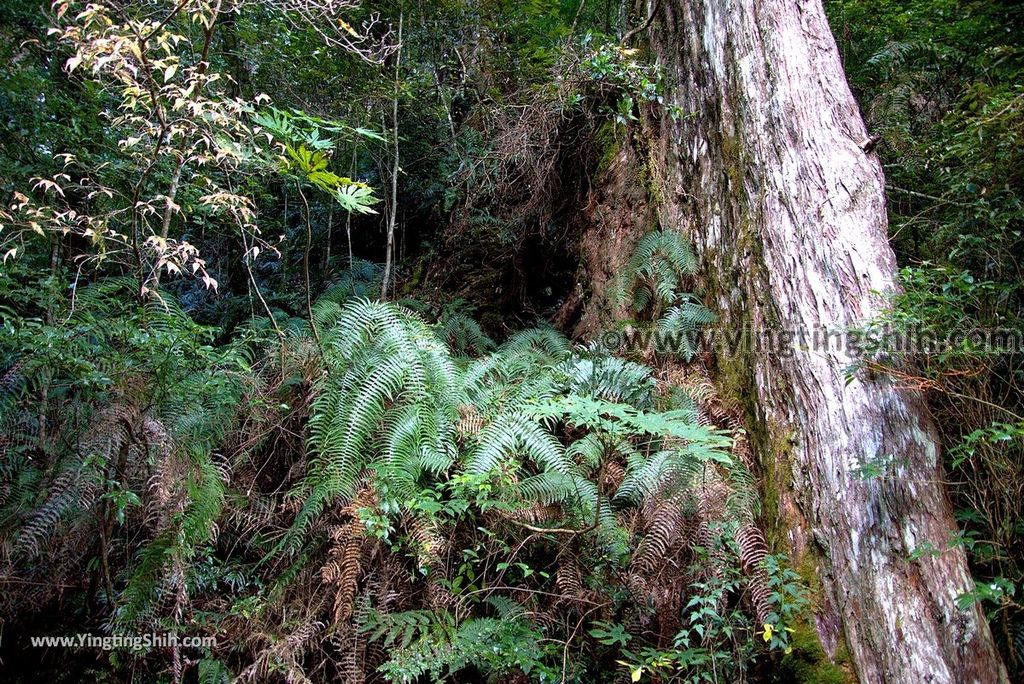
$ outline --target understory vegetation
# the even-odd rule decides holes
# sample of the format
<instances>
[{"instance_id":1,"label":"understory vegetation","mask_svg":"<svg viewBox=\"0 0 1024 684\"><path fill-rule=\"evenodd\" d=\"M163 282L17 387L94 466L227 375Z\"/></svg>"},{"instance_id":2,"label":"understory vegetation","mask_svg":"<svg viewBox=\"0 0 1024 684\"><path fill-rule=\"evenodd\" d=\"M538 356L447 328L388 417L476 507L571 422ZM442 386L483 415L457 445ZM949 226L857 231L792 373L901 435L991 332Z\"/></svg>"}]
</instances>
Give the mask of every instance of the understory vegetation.
<instances>
[{"instance_id":1,"label":"understory vegetation","mask_svg":"<svg viewBox=\"0 0 1024 684\"><path fill-rule=\"evenodd\" d=\"M28 354L4 376L8 397L27 397L6 407L4 552L13 586L4 595L4 614L23 616L61 603L69 614L98 615L117 633L169 632L217 635L218 648L111 656L110 666L142 667L152 676L179 677L190 668L251 679L364 678L379 672L394 682L448 676L470 666L483 675L547 680L599 678L601 670L681 674L700 680L709 664L734 677L755 657L754 632L784 649L788 625L807 600L794 575L769 556L755 526L754 486L728 435L706 423L694 398L656 381L648 367L573 344L551 328L523 330L498 347L482 334L460 335L472 322L448 318L432 323L404 305L365 299L354 293L369 285L349 271L313 305L318 341L304 319L281 320L279 338L267 320L256 318L229 344L211 347L211 330L194 324L174 301L135 303L131 279L107 279L78 293L75 309L54 311L65 323L30 331L27 342L63 338L54 354ZM69 602L64 592L85 577L91 578ZM490 352L471 357L466 342ZM59 414L49 432L38 421Z\"/></svg>"},{"instance_id":2,"label":"understory vegetation","mask_svg":"<svg viewBox=\"0 0 1024 684\"><path fill-rule=\"evenodd\" d=\"M829 664L814 634L815 579L766 541L757 464L733 407L719 395L700 354L701 332L717 320L698 289L701 256L673 226L648 225L628 247L610 297L628 314L607 329L651 329L672 343L660 349L612 350L572 334L559 314L580 284L579 241L591 195L615 154L643 142L653 116L689 117L666 101L664 75L640 41L648 10L617 1L508 1L185 0L21 2L0 0L0 326L0 678L66 681L626 682L850 681L849 667ZM932 331L1003 327L1022 333L1020 272L1021 32L994 32L1008 9L934 0L899 8L852 0L825 3L889 178L893 233L906 288L877 326ZM955 348L889 364L882 348L870 367L926 391L939 418L962 530L949 543L967 545L979 587L960 601L984 601L1010 672L1024 668L1022 440L1020 354L976 346L968 339ZM31 646L31 636L88 634L173 636L180 641L108 648ZM887 463L865 465L865 477L883 476Z\"/></svg>"}]
</instances>

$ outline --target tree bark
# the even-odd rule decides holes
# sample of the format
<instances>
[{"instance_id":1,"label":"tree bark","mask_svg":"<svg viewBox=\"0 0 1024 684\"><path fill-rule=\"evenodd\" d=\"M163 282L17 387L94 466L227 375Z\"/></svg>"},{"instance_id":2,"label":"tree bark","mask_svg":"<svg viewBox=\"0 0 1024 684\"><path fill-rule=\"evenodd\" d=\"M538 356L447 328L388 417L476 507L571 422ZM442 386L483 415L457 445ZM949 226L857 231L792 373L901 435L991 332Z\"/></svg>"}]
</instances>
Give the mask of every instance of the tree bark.
<instances>
[{"instance_id":1,"label":"tree bark","mask_svg":"<svg viewBox=\"0 0 1024 684\"><path fill-rule=\"evenodd\" d=\"M848 84L820 0L647 0L646 9L661 5L649 34L654 55L665 65L670 101L683 109L677 120L666 115L653 132L652 155L661 161L659 214L663 228L685 231L693 240L704 263L702 280L720 316L719 331L748 329L761 334L786 331L846 330L880 312L886 301L879 293L896 289L894 254L888 244L883 175L878 161L859 146L868 136ZM795 555L812 554L823 582L815 624L830 656L843 638L858 676L862 682L994 682L1007 679L980 608L958 609L955 598L973 587L962 548L946 549L955 527L944 489L936 433L921 396L884 377L859 373L847 384L847 368L857 359L854 350L777 348L760 351L731 351L720 347L715 353L719 372L739 393L748 392L747 413L763 467L785 476L778 509L792 525L788 540ZM880 477L863 477L861 467L882 460L897 463ZM930 543L939 553L911 557Z\"/></svg>"}]
</instances>

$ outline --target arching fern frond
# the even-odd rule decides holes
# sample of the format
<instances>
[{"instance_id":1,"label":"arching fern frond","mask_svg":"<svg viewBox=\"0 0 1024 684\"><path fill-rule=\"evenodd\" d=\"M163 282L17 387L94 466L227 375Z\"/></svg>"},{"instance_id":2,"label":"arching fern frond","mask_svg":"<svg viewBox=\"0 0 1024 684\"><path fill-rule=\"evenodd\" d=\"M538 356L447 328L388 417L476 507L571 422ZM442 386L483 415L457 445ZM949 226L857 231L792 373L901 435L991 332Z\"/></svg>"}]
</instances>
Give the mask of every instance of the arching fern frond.
<instances>
[{"instance_id":1,"label":"arching fern frond","mask_svg":"<svg viewBox=\"0 0 1024 684\"><path fill-rule=\"evenodd\" d=\"M556 367L556 371L565 377L565 390L570 394L583 395L619 403L626 403L638 408L645 408L651 405L655 384L651 375L651 368L616 357L594 353L591 349L588 353L574 355Z\"/></svg>"},{"instance_id":2,"label":"arching fern frond","mask_svg":"<svg viewBox=\"0 0 1024 684\"><path fill-rule=\"evenodd\" d=\"M639 313L657 304L655 308L673 303L685 277L692 275L696 272L698 263L692 248L682 235L676 232L659 230L646 234L638 243L630 259L618 291L622 304L627 304Z\"/></svg>"},{"instance_id":3,"label":"arching fern frond","mask_svg":"<svg viewBox=\"0 0 1024 684\"><path fill-rule=\"evenodd\" d=\"M533 421L522 415L504 415L488 425L477 434L475 447L470 449L466 457L467 468L470 472L481 473L489 471L501 465L507 458L514 457L518 459L529 458L543 470L548 470L568 475L575 472L574 464L567 458L564 448L552 434Z\"/></svg>"},{"instance_id":4,"label":"arching fern frond","mask_svg":"<svg viewBox=\"0 0 1024 684\"><path fill-rule=\"evenodd\" d=\"M357 258L353 260L348 269L342 271L336 281L319 297L318 301L332 301L338 304L342 304L349 299L370 297L374 296L379 292L383 275L382 265Z\"/></svg>"},{"instance_id":5,"label":"arching fern frond","mask_svg":"<svg viewBox=\"0 0 1024 684\"><path fill-rule=\"evenodd\" d=\"M545 326L525 330L515 334L501 346L500 353L507 354L527 353L532 352L555 360L565 357L570 351L571 345L566 338L552 327Z\"/></svg>"},{"instance_id":6,"label":"arching fern frond","mask_svg":"<svg viewBox=\"0 0 1024 684\"><path fill-rule=\"evenodd\" d=\"M471 317L463 313L454 312L443 315L438 324L440 337L448 344L455 354L462 355L467 355L472 352L479 354L488 352L494 349L494 342L483 331L478 323Z\"/></svg>"},{"instance_id":7,"label":"arching fern frond","mask_svg":"<svg viewBox=\"0 0 1024 684\"><path fill-rule=\"evenodd\" d=\"M691 295L683 295L684 302L670 307L658 322L658 330L662 345L667 350L678 354L688 361L696 355L699 345L698 332L705 326L715 322L716 316Z\"/></svg>"},{"instance_id":8,"label":"arching fern frond","mask_svg":"<svg viewBox=\"0 0 1024 684\"><path fill-rule=\"evenodd\" d=\"M323 346L327 375L318 384L309 426L310 446L315 456L298 495L306 500L282 544L295 550L325 506L335 499L346 499L354 493L358 475L369 464L378 460L386 462L391 473L403 473L405 481L414 481L424 472L440 473L453 462L456 452L456 423L459 418L458 407L466 403L461 374L450 355L428 325L414 313L390 303L353 300L340 307L332 301L318 302L314 313L324 311Z\"/></svg>"}]
</instances>

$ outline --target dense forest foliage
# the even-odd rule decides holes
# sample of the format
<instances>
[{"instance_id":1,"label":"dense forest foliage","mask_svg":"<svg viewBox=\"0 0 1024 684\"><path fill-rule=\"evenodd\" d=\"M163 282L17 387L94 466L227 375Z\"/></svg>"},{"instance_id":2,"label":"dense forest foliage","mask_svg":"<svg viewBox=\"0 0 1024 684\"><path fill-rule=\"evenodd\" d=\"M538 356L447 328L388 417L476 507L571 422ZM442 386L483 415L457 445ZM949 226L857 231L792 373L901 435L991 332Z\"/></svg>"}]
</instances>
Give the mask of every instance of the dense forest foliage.
<instances>
[{"instance_id":1,"label":"dense forest foliage","mask_svg":"<svg viewBox=\"0 0 1024 684\"><path fill-rule=\"evenodd\" d=\"M667 98L666 70L645 40L660 4L594 0L99 0L95 2L0 0L0 569L0 677L21 682L40 674L59 681L847 682L857 679L856 662L821 647L814 614L823 597L814 566L792 555L771 514L773 493L749 441L738 402L720 387L705 337L717 316L701 289L702 256L682 232L653 222L629 243L607 241L627 265L601 282L581 265L581 245L602 185L617 182L654 203L660 199L653 120L694 117ZM957 530L917 546L911 557L965 548L976 588L955 598L964 607L981 603L1009 676L1024 674L1024 403L1021 349L969 333L996 330L1004 342L1024 339L1024 147L1024 11L1010 0L829 0L824 4L846 73L872 136L863 149L881 160L901 284L885 315L863 322L869 351L850 373L882 374L925 394L938 426ZM895 360L885 341L895 331L958 341ZM40 646L33 637L79 635L123 640ZM888 478L897 454L863 464L862 478ZM616 159L628 152L645 172L623 179ZM595 319L582 303L601 295L611 303Z\"/></svg>"}]
</instances>

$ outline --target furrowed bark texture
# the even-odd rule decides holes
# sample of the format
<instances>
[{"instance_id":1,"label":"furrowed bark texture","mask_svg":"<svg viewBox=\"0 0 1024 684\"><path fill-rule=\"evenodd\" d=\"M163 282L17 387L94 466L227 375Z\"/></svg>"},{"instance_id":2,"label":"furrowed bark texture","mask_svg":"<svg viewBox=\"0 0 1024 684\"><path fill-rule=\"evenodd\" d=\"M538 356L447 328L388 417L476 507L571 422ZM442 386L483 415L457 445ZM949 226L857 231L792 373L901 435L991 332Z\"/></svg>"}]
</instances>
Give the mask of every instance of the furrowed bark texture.
<instances>
[{"instance_id":1,"label":"furrowed bark texture","mask_svg":"<svg viewBox=\"0 0 1024 684\"><path fill-rule=\"evenodd\" d=\"M721 316L720 331L845 330L877 313L885 302L876 293L895 289L895 258L888 244L883 175L877 159L859 147L867 133L846 80L820 0L662 0L649 35L654 53L665 66L671 100L682 108L683 117L662 120L650 153L660 169L658 209L663 227L685 231L693 240L704 263L704 284ZM830 656L842 638L862 682L996 682L1006 678L980 609L958 610L954 599L972 587L963 551L945 549L955 527L943 485L937 438L921 397L883 377L860 373L847 385L846 371L854 356L837 350L787 351L716 352L717 364L749 398L747 408L753 431L769 436L756 441L764 467L785 475L778 509L792 524L788 541L796 554L813 553L823 585L815 625ZM857 470L880 459L898 463L879 477L865 477ZM911 559L911 553L930 544L942 553Z\"/></svg>"}]
</instances>

